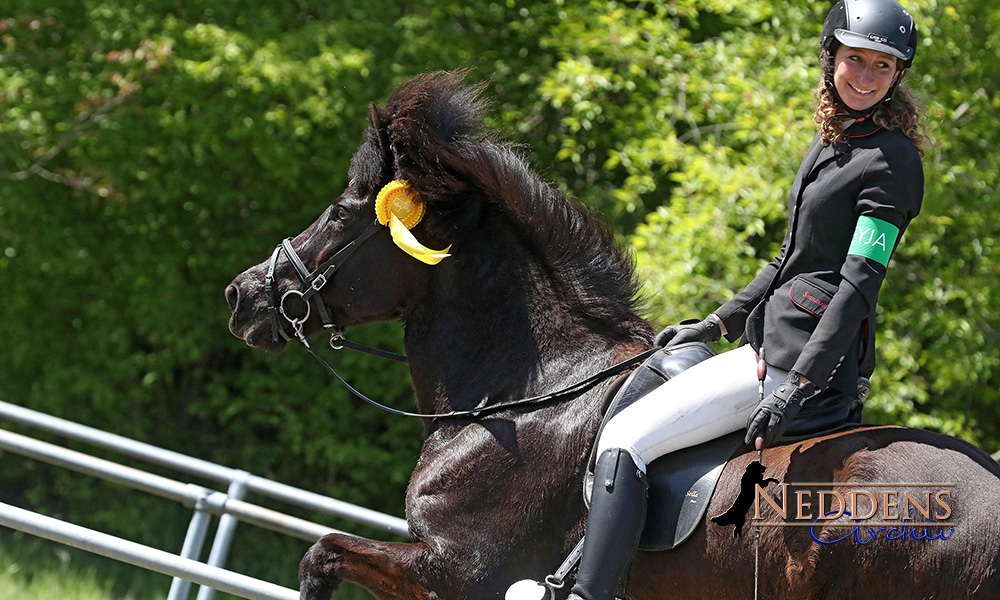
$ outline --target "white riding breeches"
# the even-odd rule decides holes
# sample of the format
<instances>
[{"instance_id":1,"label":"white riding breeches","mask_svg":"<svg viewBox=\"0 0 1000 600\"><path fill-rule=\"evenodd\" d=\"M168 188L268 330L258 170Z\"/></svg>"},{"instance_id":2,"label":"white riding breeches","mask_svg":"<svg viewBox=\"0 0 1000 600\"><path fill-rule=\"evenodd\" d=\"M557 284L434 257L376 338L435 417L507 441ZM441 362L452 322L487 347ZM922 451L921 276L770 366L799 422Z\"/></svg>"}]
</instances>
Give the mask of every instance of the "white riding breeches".
<instances>
[{"instance_id":1,"label":"white riding breeches","mask_svg":"<svg viewBox=\"0 0 1000 600\"><path fill-rule=\"evenodd\" d=\"M759 382L757 376L757 355L751 346L745 345L708 359L685 370L634 403L612 418L605 427L598 442L598 457L607 449L617 448L626 449L644 472L648 463L665 454L701 443L745 428L748 417L759 401ZM785 381L787 372L768 365L764 385L765 398L776 385Z\"/></svg>"}]
</instances>

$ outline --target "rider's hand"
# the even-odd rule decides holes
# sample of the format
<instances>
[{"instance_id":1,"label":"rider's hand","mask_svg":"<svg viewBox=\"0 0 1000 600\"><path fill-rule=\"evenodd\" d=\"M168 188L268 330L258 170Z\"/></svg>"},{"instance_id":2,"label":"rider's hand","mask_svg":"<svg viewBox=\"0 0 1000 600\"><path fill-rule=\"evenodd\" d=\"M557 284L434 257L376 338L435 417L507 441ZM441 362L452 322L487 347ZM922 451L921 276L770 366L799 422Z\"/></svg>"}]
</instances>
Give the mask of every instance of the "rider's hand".
<instances>
[{"instance_id":1,"label":"rider's hand","mask_svg":"<svg viewBox=\"0 0 1000 600\"><path fill-rule=\"evenodd\" d=\"M713 342L721 340L721 333L719 323L714 315L709 315L706 319L699 321L695 319L687 319L676 325L668 326L655 336L654 345L658 347L669 347L692 341Z\"/></svg>"},{"instance_id":2,"label":"rider's hand","mask_svg":"<svg viewBox=\"0 0 1000 600\"><path fill-rule=\"evenodd\" d=\"M770 446L785 430L788 424L797 415L805 401L814 396L818 392L818 388L812 383L804 380L796 371L790 371L785 383L778 385L751 413L748 419L745 443L749 444L759 437L763 438L764 446Z\"/></svg>"}]
</instances>

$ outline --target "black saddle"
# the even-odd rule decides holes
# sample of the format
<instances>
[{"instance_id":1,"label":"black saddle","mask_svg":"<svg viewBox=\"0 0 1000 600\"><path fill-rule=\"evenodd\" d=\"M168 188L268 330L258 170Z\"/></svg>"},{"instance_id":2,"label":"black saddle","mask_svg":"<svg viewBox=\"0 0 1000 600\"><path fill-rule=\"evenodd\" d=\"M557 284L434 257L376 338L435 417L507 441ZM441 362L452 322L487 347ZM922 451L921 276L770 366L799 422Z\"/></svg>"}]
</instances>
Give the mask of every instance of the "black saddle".
<instances>
[{"instance_id":1,"label":"black saddle","mask_svg":"<svg viewBox=\"0 0 1000 600\"><path fill-rule=\"evenodd\" d=\"M753 449L742 441L746 432L741 430L707 442L662 456L646 466L650 487L649 508L639 547L645 550L665 550L675 547L687 539L702 520L721 473L731 457ZM630 405L684 370L717 354L710 346L698 341L661 350L648 359L636 370L615 382L606 394L606 408L601 433L609 420ZM859 381L859 397L836 392L825 393L808 401L777 443L788 443L860 425L863 405L869 387L865 378ZM590 473L585 484L585 498L588 504L593 481L592 470L596 457L592 455Z\"/></svg>"}]
</instances>

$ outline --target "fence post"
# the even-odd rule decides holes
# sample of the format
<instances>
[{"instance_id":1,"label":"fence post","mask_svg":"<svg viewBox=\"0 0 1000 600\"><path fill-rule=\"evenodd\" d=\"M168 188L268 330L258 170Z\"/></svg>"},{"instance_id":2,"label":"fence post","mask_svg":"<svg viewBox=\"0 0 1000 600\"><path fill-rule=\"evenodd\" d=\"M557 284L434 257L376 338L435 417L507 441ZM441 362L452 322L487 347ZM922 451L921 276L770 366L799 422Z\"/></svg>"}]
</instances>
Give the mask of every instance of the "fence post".
<instances>
[{"instance_id":1,"label":"fence post","mask_svg":"<svg viewBox=\"0 0 1000 600\"><path fill-rule=\"evenodd\" d=\"M238 521L235 517L227 513L221 516L207 564L215 567L224 568ZM245 495L249 473L242 471L237 471L236 476L229 486L227 492L228 498L242 500ZM206 586L200 586L197 596L197 600L214 600L216 589Z\"/></svg>"},{"instance_id":2,"label":"fence post","mask_svg":"<svg viewBox=\"0 0 1000 600\"><path fill-rule=\"evenodd\" d=\"M200 491L194 507L194 512L185 537L180 555L183 558L199 561L206 535L212 515L206 510L208 503L209 496L218 493L189 483L189 487L197 487ZM190 589L190 581L178 577L174 577L166 600L186 600Z\"/></svg>"}]
</instances>

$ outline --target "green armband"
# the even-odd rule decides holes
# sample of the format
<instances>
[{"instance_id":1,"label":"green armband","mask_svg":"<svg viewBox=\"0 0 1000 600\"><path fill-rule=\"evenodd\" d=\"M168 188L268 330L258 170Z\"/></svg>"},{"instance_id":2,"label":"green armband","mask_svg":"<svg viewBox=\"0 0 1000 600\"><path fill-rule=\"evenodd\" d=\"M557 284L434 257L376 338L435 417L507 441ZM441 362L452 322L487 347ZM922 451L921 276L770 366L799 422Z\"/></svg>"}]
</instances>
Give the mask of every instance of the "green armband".
<instances>
[{"instance_id":1,"label":"green armband","mask_svg":"<svg viewBox=\"0 0 1000 600\"><path fill-rule=\"evenodd\" d=\"M862 215L858 220L848 255L858 255L866 257L886 266L894 249L899 232L899 227L883 220Z\"/></svg>"}]
</instances>

